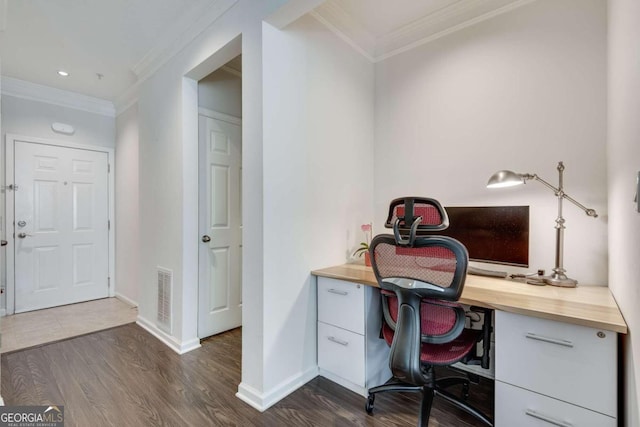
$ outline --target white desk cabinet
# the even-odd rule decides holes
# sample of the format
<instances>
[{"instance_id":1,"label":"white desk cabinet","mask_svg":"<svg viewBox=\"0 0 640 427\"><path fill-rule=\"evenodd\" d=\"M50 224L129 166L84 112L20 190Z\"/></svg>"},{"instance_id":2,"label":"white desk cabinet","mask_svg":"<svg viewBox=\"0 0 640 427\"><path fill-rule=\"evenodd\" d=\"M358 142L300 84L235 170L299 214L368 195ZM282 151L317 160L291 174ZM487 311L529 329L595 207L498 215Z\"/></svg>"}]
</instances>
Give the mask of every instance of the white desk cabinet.
<instances>
[{"instance_id":1,"label":"white desk cabinet","mask_svg":"<svg viewBox=\"0 0 640 427\"><path fill-rule=\"evenodd\" d=\"M496 368L495 426L544 426L548 425L567 426L616 426L617 413L617 334L610 331L504 312L495 311Z\"/></svg>"},{"instance_id":2,"label":"white desk cabinet","mask_svg":"<svg viewBox=\"0 0 640 427\"><path fill-rule=\"evenodd\" d=\"M495 309L495 407L495 427L550 427L612 427L617 425L618 410L617 381L617 334L627 334L628 328L609 289L601 286L581 286L574 288L539 287L508 280L468 275L459 303ZM383 382L388 374L388 350L384 341L377 339L381 318L376 277L371 269L361 265L345 264L311 272L318 277L319 350L318 359L321 374L364 395L367 388ZM341 355L328 346L331 338L347 341L336 334L339 329L361 336L363 344L347 344L352 353ZM375 379L375 348L384 350L384 357L377 361L387 372ZM342 303L330 298L348 291ZM342 315L331 311L339 308L349 313ZM337 328L328 333L321 324ZM358 287L351 282L369 285Z\"/></svg>"},{"instance_id":3,"label":"white desk cabinet","mask_svg":"<svg viewBox=\"0 0 640 427\"><path fill-rule=\"evenodd\" d=\"M334 279L318 277L318 358L319 374L365 397L369 388L382 384L392 377L388 366L389 348L384 340L379 338L381 323L381 312L379 290L370 286Z\"/></svg>"}]
</instances>

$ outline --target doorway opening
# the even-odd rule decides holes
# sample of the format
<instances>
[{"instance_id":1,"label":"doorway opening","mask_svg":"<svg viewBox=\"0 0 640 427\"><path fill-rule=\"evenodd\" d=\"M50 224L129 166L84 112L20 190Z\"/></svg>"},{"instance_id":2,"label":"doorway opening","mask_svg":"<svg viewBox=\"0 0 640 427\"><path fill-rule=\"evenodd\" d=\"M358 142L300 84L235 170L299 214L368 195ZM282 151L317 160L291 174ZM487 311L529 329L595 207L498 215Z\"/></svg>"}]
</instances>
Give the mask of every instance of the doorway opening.
<instances>
[{"instance_id":1,"label":"doorway opening","mask_svg":"<svg viewBox=\"0 0 640 427\"><path fill-rule=\"evenodd\" d=\"M112 149L7 134L6 178L7 186L6 208L7 252L7 279L6 312L11 314L115 296L111 280L114 275L113 239L114 235L110 220L113 216L113 175L110 171L113 157Z\"/></svg>"},{"instance_id":2,"label":"doorway opening","mask_svg":"<svg viewBox=\"0 0 640 427\"><path fill-rule=\"evenodd\" d=\"M237 213L234 217L241 217L243 170L236 172L238 182L234 191L230 191L232 168L241 166L226 166L225 159L213 158L220 152L229 152L234 145L241 164L243 156L241 140L232 145L230 136L221 137L226 133L242 135L242 101L247 94L241 88L246 87L242 64L242 35L239 34L208 56L183 76L182 83L183 180L184 196L182 203L183 214L184 260L182 278L188 298L183 299L182 328L186 333L180 348L181 353L200 346L200 340L218 331L207 331L199 325L200 312L222 310L222 305L235 305L242 320L242 304L238 301L220 304L231 296L231 292L210 294L201 302L201 291L211 285L211 278L228 283L232 277L224 277L232 268L211 269L211 263L215 261L214 267L222 266L232 252L225 248L224 242L216 242L226 236L216 237L215 231L223 231L231 225L231 212L232 202L228 199L233 195ZM212 204L211 192L205 190L212 185L228 193L227 204ZM204 129L203 135L209 139L208 156L201 156L200 127ZM233 294L241 298L243 261L240 255L238 274L239 290ZM242 233L236 238L236 244L242 244ZM207 229L205 221L215 225L214 229Z\"/></svg>"},{"instance_id":3,"label":"doorway opening","mask_svg":"<svg viewBox=\"0 0 640 427\"><path fill-rule=\"evenodd\" d=\"M198 82L199 199L199 227L200 241L198 253L199 264L198 297L198 335L201 339L240 327L242 323L242 56L238 55L221 67L209 74Z\"/></svg>"}]
</instances>

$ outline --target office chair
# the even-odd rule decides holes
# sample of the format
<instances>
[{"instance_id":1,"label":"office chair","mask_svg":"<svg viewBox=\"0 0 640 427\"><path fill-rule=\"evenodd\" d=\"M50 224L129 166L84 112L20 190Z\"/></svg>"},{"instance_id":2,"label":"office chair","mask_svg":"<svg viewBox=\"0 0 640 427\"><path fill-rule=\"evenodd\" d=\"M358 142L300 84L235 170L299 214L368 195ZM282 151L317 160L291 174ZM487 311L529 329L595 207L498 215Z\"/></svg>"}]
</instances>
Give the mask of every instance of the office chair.
<instances>
[{"instance_id":1,"label":"office chair","mask_svg":"<svg viewBox=\"0 0 640 427\"><path fill-rule=\"evenodd\" d=\"M381 290L383 313L382 335L390 346L389 365L394 377L386 384L369 389L366 411L372 415L376 393L392 391L422 391L422 399L418 425L427 427L434 396L441 397L480 420L488 426L494 426L490 419L464 401L468 397L469 379L462 377L435 378L434 366L449 366L466 358L473 359L469 354L483 337L489 341L490 333L490 313L485 313L485 322L483 330L465 329L465 310L457 301L461 295L465 281L468 263L467 249L455 239L444 236L420 236L421 233L445 229L448 225L447 215L440 203L433 199L409 197L392 201L386 226L394 229L394 235L378 235L372 240L370 251L373 270ZM463 384L463 395L461 400L444 389L457 384ZM482 365L488 367L488 345L485 345Z\"/></svg>"}]
</instances>

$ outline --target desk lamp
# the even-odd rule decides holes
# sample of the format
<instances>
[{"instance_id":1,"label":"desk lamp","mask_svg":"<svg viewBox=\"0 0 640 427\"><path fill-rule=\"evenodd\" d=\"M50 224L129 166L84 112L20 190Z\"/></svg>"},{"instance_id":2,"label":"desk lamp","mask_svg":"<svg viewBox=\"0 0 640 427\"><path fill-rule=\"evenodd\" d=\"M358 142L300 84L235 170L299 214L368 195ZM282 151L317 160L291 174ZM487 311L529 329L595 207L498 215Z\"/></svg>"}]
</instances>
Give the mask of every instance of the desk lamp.
<instances>
[{"instance_id":1,"label":"desk lamp","mask_svg":"<svg viewBox=\"0 0 640 427\"><path fill-rule=\"evenodd\" d=\"M559 178L559 182L558 187L555 187L535 174L520 174L507 170L498 171L491 176L487 184L487 188L501 188L524 184L529 180L534 180L541 183L553 191L558 199L558 216L556 220L556 246L555 267L551 276L546 276L542 277L544 283L555 286L568 287L576 287L577 281L566 276L566 271L563 267L563 251L565 220L562 215L562 207L563 199L566 199L582 209L587 215L595 218L598 216L595 210L587 208L565 193L563 187L563 176L564 166L561 160L557 167Z\"/></svg>"}]
</instances>

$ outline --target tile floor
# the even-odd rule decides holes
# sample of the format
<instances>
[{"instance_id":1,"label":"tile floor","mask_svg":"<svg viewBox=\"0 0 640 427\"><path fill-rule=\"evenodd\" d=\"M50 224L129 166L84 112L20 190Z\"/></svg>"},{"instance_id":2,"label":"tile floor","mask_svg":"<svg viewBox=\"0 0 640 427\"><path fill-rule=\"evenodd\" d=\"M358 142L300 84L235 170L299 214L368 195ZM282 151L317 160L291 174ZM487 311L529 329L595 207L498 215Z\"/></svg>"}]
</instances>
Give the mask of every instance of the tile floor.
<instances>
[{"instance_id":1,"label":"tile floor","mask_svg":"<svg viewBox=\"0 0 640 427\"><path fill-rule=\"evenodd\" d=\"M6 316L0 319L1 344L0 353L4 353L102 330L136 321L138 309L116 298L106 298L98 300Z\"/></svg>"}]
</instances>

